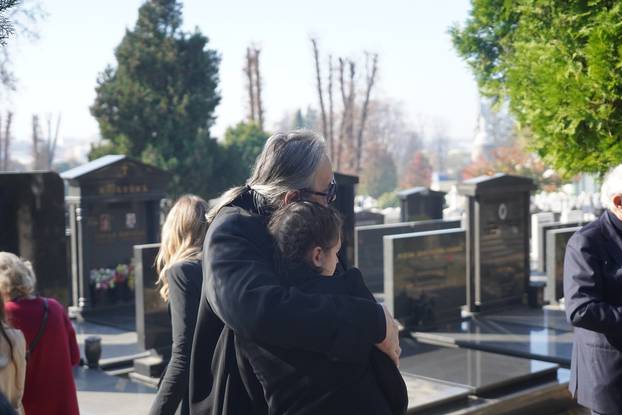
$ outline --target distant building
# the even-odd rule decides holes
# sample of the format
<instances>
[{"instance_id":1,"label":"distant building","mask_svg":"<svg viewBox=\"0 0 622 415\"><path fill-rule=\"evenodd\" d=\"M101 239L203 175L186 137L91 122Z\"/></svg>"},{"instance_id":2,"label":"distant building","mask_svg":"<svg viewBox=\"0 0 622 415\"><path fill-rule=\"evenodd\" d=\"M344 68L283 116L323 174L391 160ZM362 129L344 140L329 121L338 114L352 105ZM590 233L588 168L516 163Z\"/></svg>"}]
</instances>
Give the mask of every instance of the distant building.
<instances>
[{"instance_id":1,"label":"distant building","mask_svg":"<svg viewBox=\"0 0 622 415\"><path fill-rule=\"evenodd\" d=\"M486 160L490 159L493 150L498 147L511 145L514 139L514 120L508 115L506 106L502 106L502 109L498 111L492 110L492 103L490 99L482 98L480 101L480 109L476 127L474 133L473 143L471 151L471 160L476 161L483 157Z\"/></svg>"}]
</instances>

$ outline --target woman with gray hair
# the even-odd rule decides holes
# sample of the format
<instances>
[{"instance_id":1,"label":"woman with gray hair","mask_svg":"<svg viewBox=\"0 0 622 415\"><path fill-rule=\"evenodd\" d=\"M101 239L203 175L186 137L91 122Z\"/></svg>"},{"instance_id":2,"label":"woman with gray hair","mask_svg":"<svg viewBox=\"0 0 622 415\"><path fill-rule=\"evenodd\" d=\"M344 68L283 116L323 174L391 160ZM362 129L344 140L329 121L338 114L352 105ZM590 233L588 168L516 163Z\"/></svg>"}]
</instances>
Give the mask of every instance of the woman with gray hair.
<instances>
[{"instance_id":1,"label":"woman with gray hair","mask_svg":"<svg viewBox=\"0 0 622 415\"><path fill-rule=\"evenodd\" d=\"M75 415L79 414L75 384L71 367L78 364L80 356L74 329L62 305L52 298L34 296L36 278L30 263L22 260L12 253L0 252L0 294L4 298L7 317L12 326L22 331L26 340L26 356L27 362L24 392L22 402L26 415Z\"/></svg>"},{"instance_id":2,"label":"woman with gray hair","mask_svg":"<svg viewBox=\"0 0 622 415\"><path fill-rule=\"evenodd\" d=\"M271 213L282 206L298 200L309 200L326 206L336 198L336 185L324 141L319 135L308 131L296 131L288 133L277 133L269 138L257 160L247 185L228 190L208 215L209 226L205 240L203 254L203 290L200 301L191 359L190 397L192 414L259 414L268 413L262 389L247 361L241 357L237 349L237 336L286 349L304 350L321 354L337 361L351 362L367 360L372 347L377 346L397 363L400 351L395 322L386 309L372 300L341 295L314 294L304 293L295 287L282 286L274 268L274 243L266 227Z\"/></svg>"},{"instance_id":3,"label":"woman with gray hair","mask_svg":"<svg viewBox=\"0 0 622 415\"><path fill-rule=\"evenodd\" d=\"M622 414L622 165L618 165L606 175L601 190L601 200L606 209L597 220L584 226L571 237L566 248L564 267L564 280L565 310L568 319L574 327L570 382L569 387L570 391L580 404L591 409L593 414Z\"/></svg>"}]
</instances>

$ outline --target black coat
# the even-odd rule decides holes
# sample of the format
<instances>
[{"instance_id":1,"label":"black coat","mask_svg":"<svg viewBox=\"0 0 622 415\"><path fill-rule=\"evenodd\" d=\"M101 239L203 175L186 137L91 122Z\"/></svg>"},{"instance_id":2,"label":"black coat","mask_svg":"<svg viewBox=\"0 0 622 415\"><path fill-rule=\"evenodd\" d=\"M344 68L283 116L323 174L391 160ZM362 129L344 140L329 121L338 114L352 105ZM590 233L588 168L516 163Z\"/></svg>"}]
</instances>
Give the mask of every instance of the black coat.
<instances>
[{"instance_id":1,"label":"black coat","mask_svg":"<svg viewBox=\"0 0 622 415\"><path fill-rule=\"evenodd\" d=\"M262 386L269 406L270 415L341 414L351 413L377 415L405 414L408 400L405 384L396 366L386 355L375 348L371 350L368 360L357 362L346 362L329 359L325 354L296 349L286 349L281 347L258 343L238 336L238 346L243 356L248 359ZM284 268L282 282L284 286L296 287L306 293L318 293L356 296L374 301L373 295L368 290L358 269L352 268L340 275L329 278L322 276L305 264L291 264Z\"/></svg>"},{"instance_id":2,"label":"black coat","mask_svg":"<svg viewBox=\"0 0 622 415\"><path fill-rule=\"evenodd\" d=\"M191 414L255 414L268 413L262 390L247 361L239 353L234 332L247 339L288 349L301 349L324 354L336 360L358 362L366 360L374 344L384 340L386 331L383 309L372 300L339 295L307 294L294 287L282 287L274 268L273 242L266 228L267 215L260 215L259 196L248 190L230 206L222 209L209 227L204 244L203 269L204 278L191 359L190 384Z\"/></svg>"},{"instance_id":3,"label":"black coat","mask_svg":"<svg viewBox=\"0 0 622 415\"><path fill-rule=\"evenodd\" d=\"M166 272L169 290L169 312L171 317L172 335L172 344L171 357L162 377L158 392L150 410L149 415L158 415L175 414L180 405L179 414L184 415L189 414L188 382L191 351L202 285L202 268L201 261L185 261L173 264Z\"/></svg>"},{"instance_id":4,"label":"black coat","mask_svg":"<svg viewBox=\"0 0 622 415\"><path fill-rule=\"evenodd\" d=\"M622 240L613 222L612 214L606 210L599 219L585 226L574 234L567 245L564 266L564 291L567 317L574 327L573 346L569 389L580 404L598 412L608 414L622 414Z\"/></svg>"}]
</instances>

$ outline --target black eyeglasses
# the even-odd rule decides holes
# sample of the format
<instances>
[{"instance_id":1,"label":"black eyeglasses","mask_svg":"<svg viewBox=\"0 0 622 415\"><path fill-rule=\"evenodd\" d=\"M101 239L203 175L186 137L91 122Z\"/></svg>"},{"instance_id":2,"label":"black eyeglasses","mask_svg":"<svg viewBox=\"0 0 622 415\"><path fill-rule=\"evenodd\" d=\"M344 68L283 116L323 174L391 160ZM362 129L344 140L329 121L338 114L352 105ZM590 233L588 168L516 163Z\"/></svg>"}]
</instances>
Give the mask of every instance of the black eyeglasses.
<instances>
[{"instance_id":1,"label":"black eyeglasses","mask_svg":"<svg viewBox=\"0 0 622 415\"><path fill-rule=\"evenodd\" d=\"M335 179L333 177L326 192L319 192L313 191L309 189L301 189L300 192L315 195L322 196L326 198L327 204L331 204L336 200L337 194L337 187Z\"/></svg>"}]
</instances>

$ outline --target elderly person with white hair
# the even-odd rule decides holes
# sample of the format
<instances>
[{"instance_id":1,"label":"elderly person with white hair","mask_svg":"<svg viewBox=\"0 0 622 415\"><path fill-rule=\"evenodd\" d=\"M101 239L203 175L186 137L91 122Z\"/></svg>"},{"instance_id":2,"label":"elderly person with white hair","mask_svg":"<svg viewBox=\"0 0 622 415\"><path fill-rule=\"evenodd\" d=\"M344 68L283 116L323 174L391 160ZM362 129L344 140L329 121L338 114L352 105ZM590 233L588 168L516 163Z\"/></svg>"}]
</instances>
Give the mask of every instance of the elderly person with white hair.
<instances>
[{"instance_id":1,"label":"elderly person with white hair","mask_svg":"<svg viewBox=\"0 0 622 415\"><path fill-rule=\"evenodd\" d=\"M580 404L591 409L593 414L622 414L622 164L613 169L606 175L601 191L602 204L606 209L599 219L583 227L572 236L566 248L564 268L564 289L567 318L574 327L573 346L569 390Z\"/></svg>"},{"instance_id":2,"label":"elderly person with white hair","mask_svg":"<svg viewBox=\"0 0 622 415\"><path fill-rule=\"evenodd\" d=\"M80 357L75 332L62 305L52 298L39 297L34 294L35 290L36 278L33 270L29 263L8 252L0 252L0 293L4 301L7 318L12 326L22 331L26 340L26 354L27 362L24 394L22 400L26 415L75 415L79 413L76 390L71 367L78 364Z\"/></svg>"}]
</instances>

